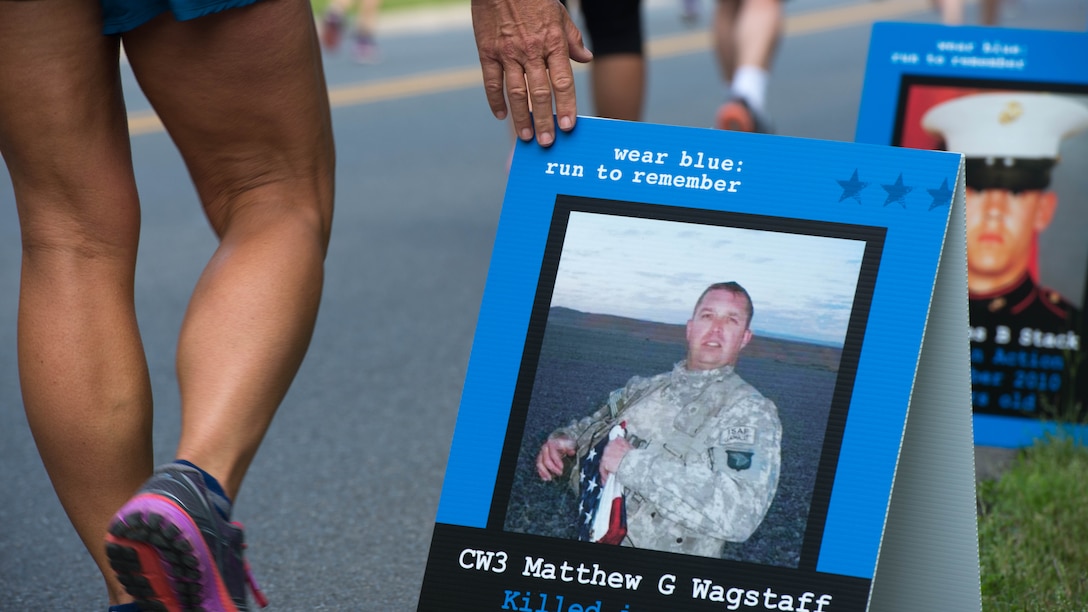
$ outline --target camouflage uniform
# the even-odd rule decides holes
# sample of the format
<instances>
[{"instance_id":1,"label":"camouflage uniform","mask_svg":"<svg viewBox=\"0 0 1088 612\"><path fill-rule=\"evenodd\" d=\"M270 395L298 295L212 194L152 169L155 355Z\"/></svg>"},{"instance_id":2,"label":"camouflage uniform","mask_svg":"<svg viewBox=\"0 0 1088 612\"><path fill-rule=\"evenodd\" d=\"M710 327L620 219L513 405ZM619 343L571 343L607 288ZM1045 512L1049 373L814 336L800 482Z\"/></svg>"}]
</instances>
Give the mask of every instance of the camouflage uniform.
<instances>
[{"instance_id":1,"label":"camouflage uniform","mask_svg":"<svg viewBox=\"0 0 1088 612\"><path fill-rule=\"evenodd\" d=\"M565 435L576 441L579 460L619 420L626 423L628 441L634 446L621 461L617 474L626 491L628 532L622 545L720 558L725 542L745 542L760 524L774 497L779 477L781 429L776 406L735 373L732 365L709 371L688 370L682 361L672 371L649 378L635 376L622 388L612 392L608 402L593 414L555 432L551 436ZM572 470L572 485L578 489L578 469Z\"/></svg>"}]
</instances>

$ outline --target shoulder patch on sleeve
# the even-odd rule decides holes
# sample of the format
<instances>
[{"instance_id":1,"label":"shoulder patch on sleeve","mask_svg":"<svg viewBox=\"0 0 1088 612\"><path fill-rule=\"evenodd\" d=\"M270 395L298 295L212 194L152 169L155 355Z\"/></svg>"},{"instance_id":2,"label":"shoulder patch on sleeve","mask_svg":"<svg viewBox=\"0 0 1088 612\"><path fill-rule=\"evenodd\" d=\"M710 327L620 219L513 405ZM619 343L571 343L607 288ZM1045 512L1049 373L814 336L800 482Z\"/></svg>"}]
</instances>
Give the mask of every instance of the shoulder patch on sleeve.
<instances>
[{"instance_id":1,"label":"shoulder patch on sleeve","mask_svg":"<svg viewBox=\"0 0 1088 612\"><path fill-rule=\"evenodd\" d=\"M754 445L757 437L757 428L749 426L734 426L732 427L726 427L722 432L720 436L720 440L723 445L735 444Z\"/></svg>"},{"instance_id":2,"label":"shoulder patch on sleeve","mask_svg":"<svg viewBox=\"0 0 1088 612\"><path fill-rule=\"evenodd\" d=\"M753 452L743 451L726 450L728 467L734 470L739 471L746 470L750 468L752 464L752 460Z\"/></svg>"}]
</instances>

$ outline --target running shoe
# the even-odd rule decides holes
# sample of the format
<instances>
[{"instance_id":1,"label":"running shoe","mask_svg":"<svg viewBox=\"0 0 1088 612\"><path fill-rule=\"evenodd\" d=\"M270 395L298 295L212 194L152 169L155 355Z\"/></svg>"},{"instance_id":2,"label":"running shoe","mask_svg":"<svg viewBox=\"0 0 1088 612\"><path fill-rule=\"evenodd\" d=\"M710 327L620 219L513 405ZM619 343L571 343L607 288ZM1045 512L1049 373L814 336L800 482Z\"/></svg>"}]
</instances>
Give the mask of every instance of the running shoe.
<instances>
[{"instance_id":1,"label":"running shoe","mask_svg":"<svg viewBox=\"0 0 1088 612\"><path fill-rule=\"evenodd\" d=\"M681 0L681 20L688 25L693 25L699 20L700 14L700 7L699 0Z\"/></svg>"},{"instance_id":2,"label":"running shoe","mask_svg":"<svg viewBox=\"0 0 1088 612\"><path fill-rule=\"evenodd\" d=\"M344 17L331 11L327 11L322 19L319 35L322 46L329 52L333 52L337 50L341 42L344 28Z\"/></svg>"},{"instance_id":3,"label":"running shoe","mask_svg":"<svg viewBox=\"0 0 1088 612\"><path fill-rule=\"evenodd\" d=\"M381 58L380 52L376 43L372 35L359 33L354 37L352 53L352 58L356 63L365 64L376 64L380 62Z\"/></svg>"},{"instance_id":4,"label":"running shoe","mask_svg":"<svg viewBox=\"0 0 1088 612\"><path fill-rule=\"evenodd\" d=\"M262 608L268 603L259 589L243 556L244 545L242 525L224 519L209 496L203 477L198 470L179 464L168 464L159 468L137 493L116 513L109 526L106 538L106 553L119 580L143 611L170 612L248 612L247 588Z\"/></svg>"},{"instance_id":5,"label":"running shoe","mask_svg":"<svg viewBox=\"0 0 1088 612\"><path fill-rule=\"evenodd\" d=\"M715 128L725 130L760 133L771 133L772 131L768 120L760 114L754 111L743 98L734 97L720 106L717 112L715 120Z\"/></svg>"}]
</instances>

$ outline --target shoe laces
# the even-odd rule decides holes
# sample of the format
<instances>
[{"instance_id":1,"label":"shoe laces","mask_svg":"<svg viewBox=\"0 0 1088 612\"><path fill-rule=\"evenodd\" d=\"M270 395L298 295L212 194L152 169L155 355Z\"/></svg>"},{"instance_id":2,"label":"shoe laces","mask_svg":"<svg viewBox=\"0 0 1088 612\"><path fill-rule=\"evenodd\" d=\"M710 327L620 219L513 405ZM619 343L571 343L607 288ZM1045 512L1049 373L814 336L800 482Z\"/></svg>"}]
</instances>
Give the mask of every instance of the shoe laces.
<instances>
[{"instance_id":1,"label":"shoe laces","mask_svg":"<svg viewBox=\"0 0 1088 612\"><path fill-rule=\"evenodd\" d=\"M243 554L242 560L247 584L256 601L261 608L267 607L269 602L267 598L259 586L251 569L248 559L243 552L249 547L244 541L242 544ZM244 531L244 527L242 523L238 522L232 522L231 524Z\"/></svg>"}]
</instances>

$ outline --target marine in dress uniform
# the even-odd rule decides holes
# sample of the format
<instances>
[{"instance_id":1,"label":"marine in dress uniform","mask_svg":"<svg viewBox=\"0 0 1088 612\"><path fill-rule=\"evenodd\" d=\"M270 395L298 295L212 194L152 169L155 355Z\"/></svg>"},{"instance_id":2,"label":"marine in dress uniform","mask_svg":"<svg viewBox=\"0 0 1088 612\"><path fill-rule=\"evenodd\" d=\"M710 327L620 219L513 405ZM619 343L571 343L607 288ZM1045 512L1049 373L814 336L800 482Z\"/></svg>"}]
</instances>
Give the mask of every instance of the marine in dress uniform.
<instances>
[{"instance_id":1,"label":"marine in dress uniform","mask_svg":"<svg viewBox=\"0 0 1088 612\"><path fill-rule=\"evenodd\" d=\"M921 120L924 128L944 139L947 150L964 153L967 193L967 247L972 353L972 394L975 413L1068 419L1074 406L1088 396L1081 346L1081 311L1057 292L1039 285L1030 272L1034 249L1053 217L1058 197L1049 188L1052 168L1058 163L1061 140L1088 127L1088 108L1066 96L1031 92L1003 92L968 95L932 107Z\"/></svg>"}]
</instances>

